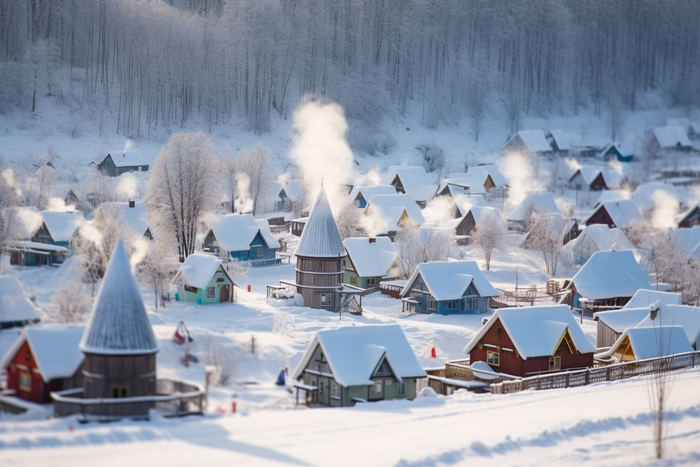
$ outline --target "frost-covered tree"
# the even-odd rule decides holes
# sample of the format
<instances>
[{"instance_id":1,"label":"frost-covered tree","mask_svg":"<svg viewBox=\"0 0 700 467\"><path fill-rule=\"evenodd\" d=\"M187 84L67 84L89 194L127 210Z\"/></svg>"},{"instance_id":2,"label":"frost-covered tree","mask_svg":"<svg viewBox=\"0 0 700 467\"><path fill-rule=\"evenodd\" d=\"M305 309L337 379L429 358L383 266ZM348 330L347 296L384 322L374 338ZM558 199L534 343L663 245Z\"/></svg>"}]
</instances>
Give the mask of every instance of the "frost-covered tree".
<instances>
[{"instance_id":1,"label":"frost-covered tree","mask_svg":"<svg viewBox=\"0 0 700 467\"><path fill-rule=\"evenodd\" d=\"M244 173L248 179L233 176L236 180L236 192L239 199L239 204L244 204L245 198L249 197L252 201L252 215L257 213L264 199L267 194L266 189L269 178L269 162L272 155L271 149L260 143L252 148L244 149L240 152L235 160L235 172L239 174Z\"/></svg>"},{"instance_id":2,"label":"frost-covered tree","mask_svg":"<svg viewBox=\"0 0 700 467\"><path fill-rule=\"evenodd\" d=\"M154 293L154 306L157 311L159 306L164 308L169 285L172 277L176 274L179 264L172 251L164 246L162 242L149 242L148 251L143 259L137 266L138 274L139 279L147 284Z\"/></svg>"},{"instance_id":3,"label":"frost-covered tree","mask_svg":"<svg viewBox=\"0 0 700 467\"><path fill-rule=\"evenodd\" d=\"M444 231L438 231L423 229L402 229L397 234L395 238L395 242L403 277L409 277L419 264L431 261L445 261L448 257L451 238L449 234Z\"/></svg>"},{"instance_id":4,"label":"frost-covered tree","mask_svg":"<svg viewBox=\"0 0 700 467\"><path fill-rule=\"evenodd\" d=\"M362 210L357 207L354 203L350 202L351 203L345 203L336 217L336 222L341 239L344 240L351 237L361 237L367 235L362 226Z\"/></svg>"},{"instance_id":5,"label":"frost-covered tree","mask_svg":"<svg viewBox=\"0 0 700 467\"><path fill-rule=\"evenodd\" d=\"M568 229L568 222L558 213L551 213L546 215L540 216L528 234L525 244L528 248L542 252L546 270L549 275L555 275L559 262L563 245L563 241Z\"/></svg>"},{"instance_id":6,"label":"frost-covered tree","mask_svg":"<svg viewBox=\"0 0 700 467\"><path fill-rule=\"evenodd\" d=\"M219 190L217 181L220 177L218 171L219 165L212 154L212 143L202 132L197 133L180 133L174 134L155 160L147 189L145 203L148 210L156 240L176 245L179 258L182 263L188 255L194 253L198 223L208 211L214 211L219 198Z\"/></svg>"},{"instance_id":7,"label":"frost-covered tree","mask_svg":"<svg viewBox=\"0 0 700 467\"><path fill-rule=\"evenodd\" d=\"M51 317L58 323L86 323L89 317L93 302L93 296L87 288L85 283L79 280L73 280L64 284L59 288L54 296L52 304L50 308Z\"/></svg>"},{"instance_id":8,"label":"frost-covered tree","mask_svg":"<svg viewBox=\"0 0 700 467\"><path fill-rule=\"evenodd\" d=\"M502 249L506 247L508 243L508 232L506 222L499 216L493 213L488 213L472 231L471 239L471 243L477 245L483 253L487 271L489 272L493 250L498 249Z\"/></svg>"}]
</instances>

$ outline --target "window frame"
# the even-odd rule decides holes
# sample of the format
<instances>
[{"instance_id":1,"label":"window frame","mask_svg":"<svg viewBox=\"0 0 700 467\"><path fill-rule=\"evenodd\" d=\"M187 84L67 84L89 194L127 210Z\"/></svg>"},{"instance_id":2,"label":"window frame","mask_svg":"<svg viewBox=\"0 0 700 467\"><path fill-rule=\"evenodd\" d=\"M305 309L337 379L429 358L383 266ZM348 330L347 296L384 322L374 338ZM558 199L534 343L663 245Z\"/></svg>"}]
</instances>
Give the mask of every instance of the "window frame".
<instances>
[{"instance_id":1,"label":"window frame","mask_svg":"<svg viewBox=\"0 0 700 467\"><path fill-rule=\"evenodd\" d=\"M216 288L214 287L208 287L207 292L207 298L215 298L216 296L216 292L215 294Z\"/></svg>"},{"instance_id":2,"label":"window frame","mask_svg":"<svg viewBox=\"0 0 700 467\"><path fill-rule=\"evenodd\" d=\"M498 351L487 350L487 362L489 365L500 366L500 352Z\"/></svg>"},{"instance_id":3,"label":"window frame","mask_svg":"<svg viewBox=\"0 0 700 467\"><path fill-rule=\"evenodd\" d=\"M437 300L431 295L429 295L428 300L428 310L433 310L433 311L437 309Z\"/></svg>"},{"instance_id":4,"label":"window frame","mask_svg":"<svg viewBox=\"0 0 700 467\"><path fill-rule=\"evenodd\" d=\"M561 371L561 356L550 356L549 361L549 371Z\"/></svg>"},{"instance_id":5,"label":"window frame","mask_svg":"<svg viewBox=\"0 0 700 467\"><path fill-rule=\"evenodd\" d=\"M111 385L110 390L110 392L112 396L111 398L116 399L120 399L129 397L128 392L128 386L124 385ZM115 395L115 391L117 391L116 394L116 398Z\"/></svg>"},{"instance_id":6,"label":"window frame","mask_svg":"<svg viewBox=\"0 0 700 467\"><path fill-rule=\"evenodd\" d=\"M469 297L468 300L468 305L470 309L478 309L479 305L478 301L478 297Z\"/></svg>"},{"instance_id":7,"label":"window frame","mask_svg":"<svg viewBox=\"0 0 700 467\"><path fill-rule=\"evenodd\" d=\"M397 386L396 392L397 396L405 396L406 394L405 381L398 381L397 379Z\"/></svg>"},{"instance_id":8,"label":"window frame","mask_svg":"<svg viewBox=\"0 0 700 467\"><path fill-rule=\"evenodd\" d=\"M184 288L185 292L193 293L196 294L198 293L198 289L195 287L187 285L184 285Z\"/></svg>"},{"instance_id":9,"label":"window frame","mask_svg":"<svg viewBox=\"0 0 700 467\"><path fill-rule=\"evenodd\" d=\"M24 370L20 370L19 375L19 387L20 391L31 392L32 388L32 380L30 372Z\"/></svg>"},{"instance_id":10,"label":"window frame","mask_svg":"<svg viewBox=\"0 0 700 467\"><path fill-rule=\"evenodd\" d=\"M337 382L333 381L331 381L330 386L330 398L333 399L339 400L341 397L341 387Z\"/></svg>"}]
</instances>

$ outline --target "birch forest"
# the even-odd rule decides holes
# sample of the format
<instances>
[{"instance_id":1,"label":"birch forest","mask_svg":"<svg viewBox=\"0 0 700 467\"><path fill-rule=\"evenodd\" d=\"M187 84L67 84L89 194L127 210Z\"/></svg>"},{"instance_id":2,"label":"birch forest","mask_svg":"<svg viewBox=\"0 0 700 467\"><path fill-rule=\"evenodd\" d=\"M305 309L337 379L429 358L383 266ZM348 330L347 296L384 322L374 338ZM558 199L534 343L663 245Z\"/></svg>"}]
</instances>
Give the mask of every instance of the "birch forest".
<instances>
[{"instance_id":1,"label":"birch forest","mask_svg":"<svg viewBox=\"0 0 700 467\"><path fill-rule=\"evenodd\" d=\"M516 130L523 114L578 113L582 107L598 114L636 107L643 92L658 91L668 105L700 105L700 3L696 0L439 0L1 0L0 11L0 112L20 110L36 111L37 97L52 96L110 130L132 137L149 137L153 128L179 128L191 121L207 129L239 117L250 131L264 135L276 114L286 119L304 96L332 99L342 105L355 131L370 131L385 117L417 111L424 126L459 123L461 119L472 119L476 131L488 105L511 121L511 131Z\"/></svg>"}]
</instances>

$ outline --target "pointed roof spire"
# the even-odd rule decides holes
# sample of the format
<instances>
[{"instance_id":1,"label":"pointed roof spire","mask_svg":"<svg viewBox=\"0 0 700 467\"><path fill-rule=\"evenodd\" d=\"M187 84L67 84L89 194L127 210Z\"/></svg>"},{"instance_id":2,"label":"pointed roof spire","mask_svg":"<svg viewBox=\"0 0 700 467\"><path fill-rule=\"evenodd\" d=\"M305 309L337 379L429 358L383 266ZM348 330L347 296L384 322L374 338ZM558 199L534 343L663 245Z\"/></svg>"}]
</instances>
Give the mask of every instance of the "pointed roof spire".
<instances>
[{"instance_id":1,"label":"pointed roof spire","mask_svg":"<svg viewBox=\"0 0 700 467\"><path fill-rule=\"evenodd\" d=\"M131 355L150 354L158 351L158 346L140 294L137 287L123 243L119 240L114 250L95 302L91 315L80 345L81 350L86 353L109 355Z\"/></svg>"},{"instance_id":2,"label":"pointed roof spire","mask_svg":"<svg viewBox=\"0 0 700 467\"><path fill-rule=\"evenodd\" d=\"M343 245L323 184L322 183L320 190L310 214L308 220L305 225L296 251L296 256L315 257L340 257L345 256L345 251Z\"/></svg>"}]
</instances>

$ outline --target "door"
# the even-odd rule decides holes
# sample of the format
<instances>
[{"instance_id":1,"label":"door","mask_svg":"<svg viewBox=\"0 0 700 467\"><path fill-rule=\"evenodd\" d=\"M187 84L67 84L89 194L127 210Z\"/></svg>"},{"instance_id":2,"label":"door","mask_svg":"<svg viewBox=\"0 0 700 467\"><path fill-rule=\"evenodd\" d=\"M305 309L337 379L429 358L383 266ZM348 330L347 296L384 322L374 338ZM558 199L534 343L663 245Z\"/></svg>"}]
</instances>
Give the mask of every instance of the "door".
<instances>
[{"instance_id":1,"label":"door","mask_svg":"<svg viewBox=\"0 0 700 467\"><path fill-rule=\"evenodd\" d=\"M220 289L220 301L221 303L229 301L229 285L222 285Z\"/></svg>"}]
</instances>

